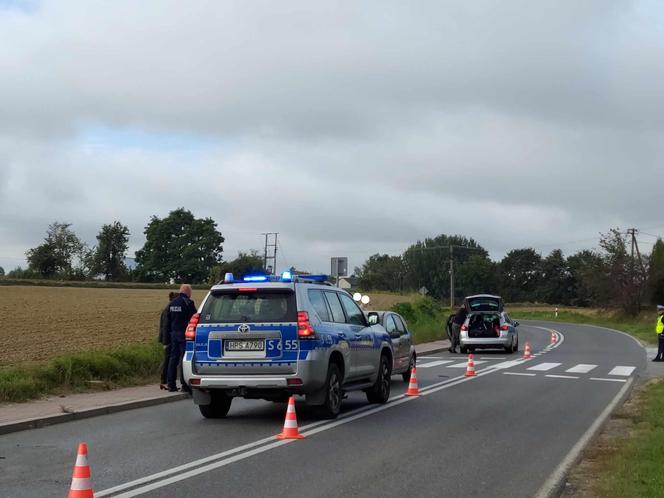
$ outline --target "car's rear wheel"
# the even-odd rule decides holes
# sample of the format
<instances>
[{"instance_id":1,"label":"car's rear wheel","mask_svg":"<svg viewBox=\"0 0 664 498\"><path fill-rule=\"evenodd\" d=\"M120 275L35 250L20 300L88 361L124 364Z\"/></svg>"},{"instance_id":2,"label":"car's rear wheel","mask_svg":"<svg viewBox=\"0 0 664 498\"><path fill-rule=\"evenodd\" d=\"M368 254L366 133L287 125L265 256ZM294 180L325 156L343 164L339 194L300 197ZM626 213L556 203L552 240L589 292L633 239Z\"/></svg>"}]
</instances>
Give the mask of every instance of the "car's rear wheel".
<instances>
[{"instance_id":1,"label":"car's rear wheel","mask_svg":"<svg viewBox=\"0 0 664 498\"><path fill-rule=\"evenodd\" d=\"M391 370L390 361L387 355L383 354L381 357L380 362L378 376L374 385L371 389L366 391L367 398L370 403L383 404L389 400L391 384L390 378L391 376Z\"/></svg>"},{"instance_id":2,"label":"car's rear wheel","mask_svg":"<svg viewBox=\"0 0 664 498\"><path fill-rule=\"evenodd\" d=\"M408 370L402 374L403 381L407 383L410 382L410 378L411 376L412 370L416 365L416 359L414 355L410 358L408 369Z\"/></svg>"},{"instance_id":3,"label":"car's rear wheel","mask_svg":"<svg viewBox=\"0 0 664 498\"><path fill-rule=\"evenodd\" d=\"M516 349L514 341L512 341L510 345L511 346L507 346L504 348L506 353L508 354L512 354L514 353Z\"/></svg>"},{"instance_id":4,"label":"car's rear wheel","mask_svg":"<svg viewBox=\"0 0 664 498\"><path fill-rule=\"evenodd\" d=\"M232 397L227 395L224 391L210 391L211 399L211 403L208 405L199 405L199 409L203 417L215 419L216 418L224 418L228 414L232 401Z\"/></svg>"},{"instance_id":5,"label":"car's rear wheel","mask_svg":"<svg viewBox=\"0 0 664 498\"><path fill-rule=\"evenodd\" d=\"M342 386L343 377L340 369L336 363L329 363L327 378L325 388L325 400L323 404L319 406L319 412L323 418L333 419L337 417L340 413L343 395Z\"/></svg>"}]
</instances>

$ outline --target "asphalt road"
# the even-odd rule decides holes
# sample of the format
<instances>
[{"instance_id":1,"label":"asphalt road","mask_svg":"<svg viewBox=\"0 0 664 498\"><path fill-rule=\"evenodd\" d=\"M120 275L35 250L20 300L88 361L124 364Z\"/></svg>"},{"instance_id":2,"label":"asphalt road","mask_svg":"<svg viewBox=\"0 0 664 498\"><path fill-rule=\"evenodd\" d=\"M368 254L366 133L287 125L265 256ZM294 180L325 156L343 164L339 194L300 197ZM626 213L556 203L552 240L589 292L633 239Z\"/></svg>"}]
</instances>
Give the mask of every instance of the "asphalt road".
<instances>
[{"instance_id":1,"label":"asphalt road","mask_svg":"<svg viewBox=\"0 0 664 498\"><path fill-rule=\"evenodd\" d=\"M443 353L418 359L418 379L424 395L418 398L404 398L405 384L395 375L391 401L386 405L368 405L362 393L352 393L345 402L343 414L337 421L316 421L313 412L300 402L297 413L304 440L279 442L272 437L281 431L286 405L236 399L226 420L205 420L189 400L0 436L0 497L66 496L79 440L87 442L96 496L202 497L207 496L399 496L532 497L617 394L645 369L645 350L626 335L595 327L531 322L520 327L521 352L515 356L497 352L476 352L478 378L464 379L463 356ZM528 361L519 361L526 340L538 356ZM557 347L549 348L549 327L561 332Z\"/></svg>"}]
</instances>

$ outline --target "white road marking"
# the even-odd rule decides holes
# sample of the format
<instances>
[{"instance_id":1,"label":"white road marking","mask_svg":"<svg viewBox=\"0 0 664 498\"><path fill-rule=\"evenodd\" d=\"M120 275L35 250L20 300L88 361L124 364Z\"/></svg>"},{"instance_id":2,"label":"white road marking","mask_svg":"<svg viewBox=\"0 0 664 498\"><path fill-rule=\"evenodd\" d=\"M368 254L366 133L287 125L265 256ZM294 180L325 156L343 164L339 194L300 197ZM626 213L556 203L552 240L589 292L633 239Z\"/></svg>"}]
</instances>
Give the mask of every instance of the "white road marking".
<instances>
[{"instance_id":1,"label":"white road marking","mask_svg":"<svg viewBox=\"0 0 664 498\"><path fill-rule=\"evenodd\" d=\"M615 382L619 382L624 383L628 381L624 379L606 378L599 378L591 377L590 380L597 381Z\"/></svg>"},{"instance_id":2,"label":"white road marking","mask_svg":"<svg viewBox=\"0 0 664 498\"><path fill-rule=\"evenodd\" d=\"M533 373L532 373L510 372L503 372L504 375L520 376L524 376L533 377L537 375Z\"/></svg>"},{"instance_id":3,"label":"white road marking","mask_svg":"<svg viewBox=\"0 0 664 498\"><path fill-rule=\"evenodd\" d=\"M630 378L628 383L622 387L610 403L602 412L574 446L538 491L534 498L549 498L557 495L556 491L559 484L563 478L569 471L572 466L578 461L582 451L599 430L616 407L623 399L628 391L634 378Z\"/></svg>"},{"instance_id":4,"label":"white road marking","mask_svg":"<svg viewBox=\"0 0 664 498\"><path fill-rule=\"evenodd\" d=\"M504 360L507 358L501 357L480 357L481 360Z\"/></svg>"},{"instance_id":5,"label":"white road marking","mask_svg":"<svg viewBox=\"0 0 664 498\"><path fill-rule=\"evenodd\" d=\"M566 379L577 379L581 378L577 376L559 375L547 374L549 375L545 375L545 377L553 378Z\"/></svg>"},{"instance_id":6,"label":"white road marking","mask_svg":"<svg viewBox=\"0 0 664 498\"><path fill-rule=\"evenodd\" d=\"M499 363L492 366L492 368L500 369L504 369L511 368L511 367L519 365L525 362L525 360L511 360L505 362Z\"/></svg>"},{"instance_id":7,"label":"white road marking","mask_svg":"<svg viewBox=\"0 0 664 498\"><path fill-rule=\"evenodd\" d=\"M422 359L435 360L437 360L441 358L438 356L418 356L417 358L418 360Z\"/></svg>"},{"instance_id":8,"label":"white road marking","mask_svg":"<svg viewBox=\"0 0 664 498\"><path fill-rule=\"evenodd\" d=\"M567 370L566 371L566 372L571 373L579 373L584 374L589 372L597 367L597 365L587 364L579 364L574 367Z\"/></svg>"},{"instance_id":9,"label":"white road marking","mask_svg":"<svg viewBox=\"0 0 664 498\"><path fill-rule=\"evenodd\" d=\"M132 488L136 488L116 496L126 498L140 495L154 490L236 462L295 441L291 440L274 441L274 437L269 437L191 462L141 478L95 493L99 498ZM376 407L367 406L348 412L335 421L318 421L299 428L303 435L312 435L373 414L404 403L416 400L416 397L407 397L403 394L391 399L387 404ZM524 363L526 360L515 360L478 370L476 377L459 376L421 388L422 396L426 396L434 393L478 378L499 371L498 365L507 365L514 366ZM554 347L560 346L564 340L564 335L560 334L560 340ZM521 373L525 376L535 376L535 374ZM504 374L519 375L518 373L504 372ZM188 469L194 469L187 472L180 472ZM214 462L207 465L199 466L209 462ZM165 479L157 480L167 476L172 476ZM136 487L149 482L146 486ZM465 363L453 366L465 366ZM486 363L480 361L475 363Z\"/></svg>"},{"instance_id":10,"label":"white road marking","mask_svg":"<svg viewBox=\"0 0 664 498\"><path fill-rule=\"evenodd\" d=\"M436 361L429 363L416 365L418 369L421 368L429 368L446 364L452 363L455 361L453 360L438 360L440 361Z\"/></svg>"},{"instance_id":11,"label":"white road marking","mask_svg":"<svg viewBox=\"0 0 664 498\"><path fill-rule=\"evenodd\" d=\"M466 368L467 366L467 361L464 362L452 365L448 365L447 368ZM478 361L474 361L474 364L477 365L483 364L488 362L479 360Z\"/></svg>"},{"instance_id":12,"label":"white road marking","mask_svg":"<svg viewBox=\"0 0 664 498\"><path fill-rule=\"evenodd\" d=\"M561 365L561 363L542 363L529 368L528 369L528 370L537 371L548 371Z\"/></svg>"},{"instance_id":13,"label":"white road marking","mask_svg":"<svg viewBox=\"0 0 664 498\"><path fill-rule=\"evenodd\" d=\"M631 375L632 373L636 368L637 367L629 366L616 366L615 368L610 371L608 375L623 376L627 377Z\"/></svg>"}]
</instances>

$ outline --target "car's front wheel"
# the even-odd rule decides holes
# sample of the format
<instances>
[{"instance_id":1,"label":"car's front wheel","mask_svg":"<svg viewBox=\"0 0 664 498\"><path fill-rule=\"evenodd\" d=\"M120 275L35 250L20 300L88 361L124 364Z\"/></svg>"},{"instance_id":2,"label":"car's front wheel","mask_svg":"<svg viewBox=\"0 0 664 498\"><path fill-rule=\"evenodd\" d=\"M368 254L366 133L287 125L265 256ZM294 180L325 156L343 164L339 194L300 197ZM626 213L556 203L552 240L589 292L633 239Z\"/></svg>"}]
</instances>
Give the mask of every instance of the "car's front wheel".
<instances>
[{"instance_id":1,"label":"car's front wheel","mask_svg":"<svg viewBox=\"0 0 664 498\"><path fill-rule=\"evenodd\" d=\"M199 405L199 409L203 417L215 419L216 418L224 418L228 414L232 401L232 397L227 395L224 391L210 391L211 399L211 403L208 405Z\"/></svg>"},{"instance_id":2,"label":"car's front wheel","mask_svg":"<svg viewBox=\"0 0 664 498\"><path fill-rule=\"evenodd\" d=\"M387 355L383 354L380 360L378 376L374 385L370 390L366 391L367 398L370 403L383 404L389 400L391 384L390 378L391 376L391 370L390 361Z\"/></svg>"}]
</instances>

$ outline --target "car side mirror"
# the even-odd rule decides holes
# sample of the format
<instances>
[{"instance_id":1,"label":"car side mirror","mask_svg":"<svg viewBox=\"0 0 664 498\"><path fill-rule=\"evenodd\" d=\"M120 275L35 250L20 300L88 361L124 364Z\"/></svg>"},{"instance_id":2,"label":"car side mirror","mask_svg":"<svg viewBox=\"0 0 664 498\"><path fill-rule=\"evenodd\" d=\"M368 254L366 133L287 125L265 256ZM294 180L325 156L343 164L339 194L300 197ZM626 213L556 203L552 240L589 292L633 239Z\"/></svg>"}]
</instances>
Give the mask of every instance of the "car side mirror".
<instances>
[{"instance_id":1,"label":"car side mirror","mask_svg":"<svg viewBox=\"0 0 664 498\"><path fill-rule=\"evenodd\" d=\"M367 316L369 325L375 325L379 323L379 316L377 312L369 312Z\"/></svg>"},{"instance_id":2,"label":"car side mirror","mask_svg":"<svg viewBox=\"0 0 664 498\"><path fill-rule=\"evenodd\" d=\"M517 327L520 325L518 321L514 321L514 326Z\"/></svg>"}]
</instances>

